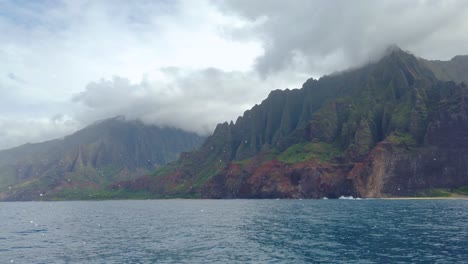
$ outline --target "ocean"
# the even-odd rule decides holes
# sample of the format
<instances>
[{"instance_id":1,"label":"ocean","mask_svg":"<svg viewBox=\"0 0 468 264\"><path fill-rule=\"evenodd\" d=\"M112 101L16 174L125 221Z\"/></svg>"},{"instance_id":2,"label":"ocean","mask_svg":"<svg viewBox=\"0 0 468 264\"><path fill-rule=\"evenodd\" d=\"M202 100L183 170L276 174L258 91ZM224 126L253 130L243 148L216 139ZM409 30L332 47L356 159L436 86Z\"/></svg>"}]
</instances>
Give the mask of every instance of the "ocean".
<instances>
[{"instance_id":1,"label":"ocean","mask_svg":"<svg viewBox=\"0 0 468 264\"><path fill-rule=\"evenodd\" d=\"M468 263L468 200L331 200L162 200L35 202L0 202L0 263Z\"/></svg>"}]
</instances>

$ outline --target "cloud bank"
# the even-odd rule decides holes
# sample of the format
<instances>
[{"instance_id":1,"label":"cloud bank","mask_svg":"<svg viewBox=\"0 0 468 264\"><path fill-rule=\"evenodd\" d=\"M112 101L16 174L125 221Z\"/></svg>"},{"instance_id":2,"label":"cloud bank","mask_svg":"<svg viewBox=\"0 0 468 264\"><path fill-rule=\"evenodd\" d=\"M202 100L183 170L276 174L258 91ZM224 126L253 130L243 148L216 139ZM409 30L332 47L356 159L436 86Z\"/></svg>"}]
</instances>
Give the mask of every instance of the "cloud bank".
<instances>
[{"instance_id":1,"label":"cloud bank","mask_svg":"<svg viewBox=\"0 0 468 264\"><path fill-rule=\"evenodd\" d=\"M77 113L77 119L84 123L117 115L123 115L131 119L139 119L147 123L163 126L175 127L205 135L211 133L217 123L227 120L232 120L267 96L270 90L276 87L286 87L287 83L281 76L263 79L254 72L232 71L228 72L213 68L197 70L186 70L178 68L166 68L161 70L165 81L145 79L137 83L131 83L128 79L115 77L111 80L103 80L88 84L84 91L74 96L73 101L85 106L82 112Z\"/></svg>"},{"instance_id":2,"label":"cloud bank","mask_svg":"<svg viewBox=\"0 0 468 264\"><path fill-rule=\"evenodd\" d=\"M277 0L253 1L240 0L160 1L0 1L0 60L4 62L0 66L0 150L28 142L36 142L62 136L97 120L120 115L141 119L148 123L175 127L204 134L212 132L217 123L232 120L266 97L270 90L299 87L306 79L361 65L379 57L389 44L395 44L420 56L431 59L449 59L458 54L468 54L468 2L461 0L418 0L412 1L396 0L318 1L298 0L285 1Z\"/></svg>"},{"instance_id":3,"label":"cloud bank","mask_svg":"<svg viewBox=\"0 0 468 264\"><path fill-rule=\"evenodd\" d=\"M287 69L291 69L321 75L355 66L361 65L379 57L389 45L395 44L416 54L429 59L449 59L458 54L468 54L468 19L468 2L461 0L448 0L444 1L432 0L409 1L403 0L359 0L355 1L339 0L293 0L289 1L275 0L264 1L226 0L217 3L222 11L229 15L237 15L251 22L249 28L231 30L233 35L260 40L266 52L256 60L256 69L264 75L274 74Z\"/></svg>"}]
</instances>

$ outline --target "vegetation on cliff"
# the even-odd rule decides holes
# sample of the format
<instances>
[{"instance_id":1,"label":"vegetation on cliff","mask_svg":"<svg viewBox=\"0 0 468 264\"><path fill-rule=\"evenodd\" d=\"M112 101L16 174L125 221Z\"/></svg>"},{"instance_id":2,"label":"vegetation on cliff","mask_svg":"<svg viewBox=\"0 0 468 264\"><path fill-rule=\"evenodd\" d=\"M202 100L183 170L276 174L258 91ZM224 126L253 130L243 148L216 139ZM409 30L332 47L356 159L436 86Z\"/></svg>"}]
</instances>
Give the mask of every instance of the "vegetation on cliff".
<instances>
[{"instance_id":1,"label":"vegetation on cliff","mask_svg":"<svg viewBox=\"0 0 468 264\"><path fill-rule=\"evenodd\" d=\"M0 199L30 200L47 199L88 199L96 197L109 197L109 191L103 189L116 181L131 180L144 175L169 162L176 160L181 152L192 150L200 146L204 139L196 134L184 132L179 130L146 125L138 121L127 121L122 118L118 117L98 122L64 138L36 144L28 144L8 150L0 151ZM118 195L126 197L122 191Z\"/></svg>"},{"instance_id":2,"label":"vegetation on cliff","mask_svg":"<svg viewBox=\"0 0 468 264\"><path fill-rule=\"evenodd\" d=\"M452 188L468 185L468 177L466 173L468 138L467 104L465 100L468 90L464 83L459 83L468 71L465 61L466 57L458 57L447 64L423 60L394 47L384 58L361 68L306 81L301 89L274 91L260 104L247 111L234 122L220 124L199 150L185 154L179 160L149 176L138 179L134 182L122 182L121 188L132 191L147 190L153 193L178 196L191 194L203 197L220 198L244 197L248 198L289 197L337 197L344 195L371 197L414 195L423 190L431 188Z\"/></svg>"},{"instance_id":3,"label":"vegetation on cliff","mask_svg":"<svg viewBox=\"0 0 468 264\"><path fill-rule=\"evenodd\" d=\"M121 145L103 148L105 140L93 141L79 147L71 156L59 151L53 141L37 147L36 153L57 153L64 172L68 169L72 174L53 176L58 170L45 170L40 173L43 177L30 181L19 175L12 177L19 170L6 166L2 171L1 186L7 186L5 181L19 181L14 189L56 190L48 193L48 197L68 199L153 198L182 197L195 198L312 198L349 196L380 197L426 195L442 195L447 190L461 192L468 186L467 164L468 134L468 89L465 83L468 73L468 56L459 56L448 62L424 60L394 47L380 60L360 68L325 76L318 80L308 79L300 89L275 90L260 104L247 111L234 122L218 124L213 133L198 150L182 153L179 159L150 173L157 166L140 161L151 160L159 165L175 157L175 152L169 150L169 144L176 144L178 152L185 146L194 147L201 139L184 136L187 141L160 139L168 144L163 147L150 140L158 137L141 136L138 129L118 137L133 142L125 147L127 155L121 160L118 155ZM142 176L128 179L130 170ZM84 184L75 186L77 174ZM9 190L3 190L3 197L17 199L18 196L4 196ZM153 154L154 149L162 149L164 154ZM43 167L28 170L28 175ZM86 191L77 193L75 187ZM116 168L113 164L123 165ZM102 151L111 148L110 152Z\"/></svg>"}]
</instances>

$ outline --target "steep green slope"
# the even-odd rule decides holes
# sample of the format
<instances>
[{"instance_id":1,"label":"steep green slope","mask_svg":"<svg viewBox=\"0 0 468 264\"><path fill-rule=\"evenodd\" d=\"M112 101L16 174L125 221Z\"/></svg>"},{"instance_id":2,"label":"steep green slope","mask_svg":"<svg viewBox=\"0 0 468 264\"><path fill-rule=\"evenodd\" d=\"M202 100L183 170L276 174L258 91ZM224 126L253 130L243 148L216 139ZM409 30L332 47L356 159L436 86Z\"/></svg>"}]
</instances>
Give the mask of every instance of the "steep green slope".
<instances>
[{"instance_id":1,"label":"steep green slope","mask_svg":"<svg viewBox=\"0 0 468 264\"><path fill-rule=\"evenodd\" d=\"M438 61L440 60L432 61L428 60L420 59L422 63L424 63L428 68L432 70L437 78L441 80L448 81L463 82L468 83L468 74L467 76L468 69L468 55L460 56L456 56L449 61Z\"/></svg>"},{"instance_id":2,"label":"steep green slope","mask_svg":"<svg viewBox=\"0 0 468 264\"><path fill-rule=\"evenodd\" d=\"M462 73L455 76L446 74L444 78L424 61L397 48L393 48L386 56L379 61L361 68L323 77L318 80L309 79L301 89L274 91L260 104L247 111L235 122L219 124L212 135L198 151L187 153L178 161L158 171L155 175L142 177L133 182L122 182L113 186L114 190L136 191L145 190L156 197L167 196L210 197L214 198L249 197L263 198L284 197L337 197L341 195L351 195L371 197L411 195L428 188L456 188L468 184L466 148L468 150L466 85L445 81L451 78L458 82Z\"/></svg>"},{"instance_id":3,"label":"steep green slope","mask_svg":"<svg viewBox=\"0 0 468 264\"><path fill-rule=\"evenodd\" d=\"M203 143L204 138L175 129L144 125L138 121L127 121L119 117L98 122L64 138L36 144L28 144L8 150L0 151L0 198L21 200L54 198L75 199L81 199L92 194L91 190L99 190L113 182L133 179L143 175L171 161L176 160L181 152L195 149Z\"/></svg>"}]
</instances>

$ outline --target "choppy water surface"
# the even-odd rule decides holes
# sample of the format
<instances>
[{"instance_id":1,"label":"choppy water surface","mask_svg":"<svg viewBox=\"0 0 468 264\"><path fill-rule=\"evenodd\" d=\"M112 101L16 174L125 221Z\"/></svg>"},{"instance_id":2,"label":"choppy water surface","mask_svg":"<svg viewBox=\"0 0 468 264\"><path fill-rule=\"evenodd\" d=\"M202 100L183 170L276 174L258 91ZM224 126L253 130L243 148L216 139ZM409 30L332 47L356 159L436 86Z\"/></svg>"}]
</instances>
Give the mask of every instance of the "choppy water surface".
<instances>
[{"instance_id":1,"label":"choppy water surface","mask_svg":"<svg viewBox=\"0 0 468 264\"><path fill-rule=\"evenodd\" d=\"M468 201L464 200L258 200L152 200L148 201L51 202L22 202L0 203L0 263L298 263L305 262L328 263L457 263L468 262Z\"/></svg>"}]
</instances>

